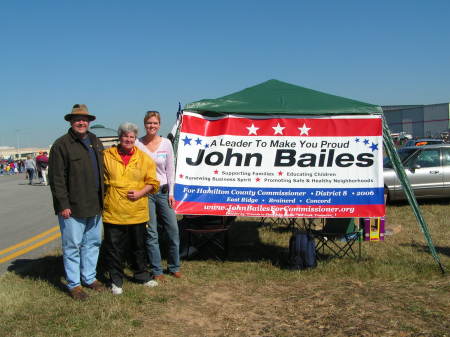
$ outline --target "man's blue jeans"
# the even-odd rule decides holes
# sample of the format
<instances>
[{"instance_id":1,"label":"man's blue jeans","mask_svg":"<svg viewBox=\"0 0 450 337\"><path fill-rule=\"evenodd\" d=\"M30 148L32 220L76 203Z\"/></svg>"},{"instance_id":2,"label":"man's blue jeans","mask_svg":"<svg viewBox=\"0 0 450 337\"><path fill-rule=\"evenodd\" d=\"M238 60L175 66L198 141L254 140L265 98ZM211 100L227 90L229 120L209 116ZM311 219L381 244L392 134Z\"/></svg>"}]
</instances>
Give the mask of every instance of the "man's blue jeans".
<instances>
[{"instance_id":1,"label":"man's blue jeans","mask_svg":"<svg viewBox=\"0 0 450 337\"><path fill-rule=\"evenodd\" d=\"M102 220L100 215L84 218L71 217L66 219L59 215L58 219L62 236L62 241L63 259L66 275L67 283L67 287L71 289L82 284L91 285L96 279L96 269L101 241L101 230Z\"/></svg>"},{"instance_id":2,"label":"man's blue jeans","mask_svg":"<svg viewBox=\"0 0 450 337\"><path fill-rule=\"evenodd\" d=\"M150 220L147 229L147 234L146 245L153 276L161 275L163 273L163 269L161 265L161 256L158 235L158 221L159 221L167 235L168 243L168 272L178 272L180 269L179 244L179 233L177 220L174 210L169 206L168 197L168 193L159 193L149 195L149 206Z\"/></svg>"}]
</instances>

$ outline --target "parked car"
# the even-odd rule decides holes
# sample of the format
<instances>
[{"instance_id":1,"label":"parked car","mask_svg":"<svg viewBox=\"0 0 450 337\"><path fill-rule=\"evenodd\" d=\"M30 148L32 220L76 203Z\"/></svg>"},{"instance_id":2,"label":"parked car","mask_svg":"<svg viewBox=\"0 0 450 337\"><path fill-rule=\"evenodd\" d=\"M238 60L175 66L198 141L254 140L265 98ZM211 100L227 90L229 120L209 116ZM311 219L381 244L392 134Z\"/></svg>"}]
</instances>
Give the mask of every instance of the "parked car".
<instances>
[{"instance_id":1,"label":"parked car","mask_svg":"<svg viewBox=\"0 0 450 337\"><path fill-rule=\"evenodd\" d=\"M444 143L444 140L439 138L421 138L417 139L412 139L407 141L404 145L404 147L417 146L429 145L436 144L440 144Z\"/></svg>"},{"instance_id":2,"label":"parked car","mask_svg":"<svg viewBox=\"0 0 450 337\"><path fill-rule=\"evenodd\" d=\"M450 197L450 144L442 143L442 144L405 147L398 150L398 153L417 199L440 198L445 198ZM384 178L385 192L390 201L406 199L403 189L389 159L385 157L384 166Z\"/></svg>"}]
</instances>

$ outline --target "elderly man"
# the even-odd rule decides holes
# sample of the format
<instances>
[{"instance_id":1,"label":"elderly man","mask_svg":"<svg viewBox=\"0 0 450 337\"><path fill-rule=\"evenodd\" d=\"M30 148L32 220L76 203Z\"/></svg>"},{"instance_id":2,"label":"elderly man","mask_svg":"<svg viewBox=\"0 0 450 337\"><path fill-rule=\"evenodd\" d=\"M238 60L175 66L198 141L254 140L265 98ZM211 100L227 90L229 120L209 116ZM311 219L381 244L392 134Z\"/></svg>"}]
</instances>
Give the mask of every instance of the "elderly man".
<instances>
[{"instance_id":1,"label":"elderly man","mask_svg":"<svg viewBox=\"0 0 450 337\"><path fill-rule=\"evenodd\" d=\"M49 164L49 181L53 198L54 210L58 217L62 238L63 259L69 293L74 299L85 300L88 296L82 286L98 291L105 290L104 286L96 279L96 269L101 241L101 233L104 186L103 181L103 146L96 136L88 131L89 124L96 116L90 115L85 104L75 104L71 112L64 117L66 121L70 122L71 127L66 134L55 141L50 151Z\"/></svg>"}]
</instances>

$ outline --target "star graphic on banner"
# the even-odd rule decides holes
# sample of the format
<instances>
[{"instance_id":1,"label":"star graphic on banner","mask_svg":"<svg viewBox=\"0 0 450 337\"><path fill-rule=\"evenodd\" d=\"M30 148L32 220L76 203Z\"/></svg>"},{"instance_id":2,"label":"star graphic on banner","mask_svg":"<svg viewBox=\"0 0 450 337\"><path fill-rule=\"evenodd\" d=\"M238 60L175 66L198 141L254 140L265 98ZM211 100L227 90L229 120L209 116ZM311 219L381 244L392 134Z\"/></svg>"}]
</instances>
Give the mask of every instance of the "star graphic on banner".
<instances>
[{"instance_id":1,"label":"star graphic on banner","mask_svg":"<svg viewBox=\"0 0 450 337\"><path fill-rule=\"evenodd\" d=\"M179 174L179 178L183 178L184 177L183 174Z\"/></svg>"},{"instance_id":2,"label":"star graphic on banner","mask_svg":"<svg viewBox=\"0 0 450 337\"><path fill-rule=\"evenodd\" d=\"M249 133L248 135L255 134L253 135L257 135L257 133L256 133L259 128L255 127L253 123L252 124L250 127L245 127L248 129Z\"/></svg>"},{"instance_id":3,"label":"star graphic on banner","mask_svg":"<svg viewBox=\"0 0 450 337\"><path fill-rule=\"evenodd\" d=\"M283 133L283 129L286 127L281 127L279 123L278 122L276 127L271 127L273 128L275 132L274 131L274 135L278 134L282 135Z\"/></svg>"},{"instance_id":4,"label":"star graphic on banner","mask_svg":"<svg viewBox=\"0 0 450 337\"><path fill-rule=\"evenodd\" d=\"M197 145L200 145L202 142L203 141L199 138L198 137L195 141Z\"/></svg>"},{"instance_id":5,"label":"star graphic on banner","mask_svg":"<svg viewBox=\"0 0 450 337\"><path fill-rule=\"evenodd\" d=\"M257 181L255 182L259 182L260 180L260 178L258 176L255 180Z\"/></svg>"},{"instance_id":6,"label":"star graphic on banner","mask_svg":"<svg viewBox=\"0 0 450 337\"><path fill-rule=\"evenodd\" d=\"M191 143L190 143L192 139L193 138L188 138L186 135L184 139L182 139L184 143L184 145L191 145Z\"/></svg>"},{"instance_id":7,"label":"star graphic on banner","mask_svg":"<svg viewBox=\"0 0 450 337\"><path fill-rule=\"evenodd\" d=\"M378 150L378 144L372 143L372 145L370 147L372 151Z\"/></svg>"},{"instance_id":8,"label":"star graphic on banner","mask_svg":"<svg viewBox=\"0 0 450 337\"><path fill-rule=\"evenodd\" d=\"M282 170L281 172L280 170L278 173L279 176L282 176L283 174Z\"/></svg>"},{"instance_id":9,"label":"star graphic on banner","mask_svg":"<svg viewBox=\"0 0 450 337\"><path fill-rule=\"evenodd\" d=\"M357 137L355 140L356 143L359 143L360 141L359 137L358 139Z\"/></svg>"},{"instance_id":10,"label":"star graphic on banner","mask_svg":"<svg viewBox=\"0 0 450 337\"><path fill-rule=\"evenodd\" d=\"M306 127L306 126L305 122L301 128L297 128L300 130L300 135L309 135L308 133L311 128Z\"/></svg>"},{"instance_id":11,"label":"star graphic on banner","mask_svg":"<svg viewBox=\"0 0 450 337\"><path fill-rule=\"evenodd\" d=\"M214 174L218 174L219 171L216 169L214 172Z\"/></svg>"},{"instance_id":12,"label":"star graphic on banner","mask_svg":"<svg viewBox=\"0 0 450 337\"><path fill-rule=\"evenodd\" d=\"M209 144L205 144L204 147L205 149L209 148Z\"/></svg>"},{"instance_id":13,"label":"star graphic on banner","mask_svg":"<svg viewBox=\"0 0 450 337\"><path fill-rule=\"evenodd\" d=\"M370 144L369 143L369 140L367 139L366 139L362 142L366 145Z\"/></svg>"}]
</instances>

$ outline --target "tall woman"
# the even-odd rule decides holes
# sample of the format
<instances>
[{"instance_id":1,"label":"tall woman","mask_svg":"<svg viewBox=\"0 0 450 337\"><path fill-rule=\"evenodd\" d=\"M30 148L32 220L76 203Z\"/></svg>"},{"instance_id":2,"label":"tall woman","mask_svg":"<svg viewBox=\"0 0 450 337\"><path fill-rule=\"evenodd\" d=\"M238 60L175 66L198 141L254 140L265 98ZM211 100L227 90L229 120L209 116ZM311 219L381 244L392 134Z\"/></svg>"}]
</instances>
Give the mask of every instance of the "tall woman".
<instances>
[{"instance_id":1,"label":"tall woman","mask_svg":"<svg viewBox=\"0 0 450 337\"><path fill-rule=\"evenodd\" d=\"M148 233L146 245L153 276L155 280L164 280L158 234L158 223L162 226L168 237L168 273L177 278L181 278L180 268L179 245L179 234L177 220L173 207L175 202L173 197L174 183L174 157L171 141L158 135L161 120L159 112L155 111L148 111L144 118L144 124L146 132L145 136L136 141L136 146L144 152L156 162L156 167L157 177L160 182L160 188L159 192L148 197L150 214L150 221L147 230Z\"/></svg>"},{"instance_id":2,"label":"tall woman","mask_svg":"<svg viewBox=\"0 0 450 337\"><path fill-rule=\"evenodd\" d=\"M151 280L151 276L147 269L145 242L146 227L149 217L147 194L157 192L160 183L156 180L156 167L154 161L147 156L134 145L138 130L136 125L127 122L120 125L118 130L119 140L119 147L112 147L104 151L104 171L106 194L104 201L103 221L104 227L105 260L111 279L113 294L121 294L123 281L123 263L126 254L125 249L130 247L133 260L134 278L137 282L152 287L157 285L157 281Z\"/></svg>"}]
</instances>

